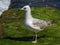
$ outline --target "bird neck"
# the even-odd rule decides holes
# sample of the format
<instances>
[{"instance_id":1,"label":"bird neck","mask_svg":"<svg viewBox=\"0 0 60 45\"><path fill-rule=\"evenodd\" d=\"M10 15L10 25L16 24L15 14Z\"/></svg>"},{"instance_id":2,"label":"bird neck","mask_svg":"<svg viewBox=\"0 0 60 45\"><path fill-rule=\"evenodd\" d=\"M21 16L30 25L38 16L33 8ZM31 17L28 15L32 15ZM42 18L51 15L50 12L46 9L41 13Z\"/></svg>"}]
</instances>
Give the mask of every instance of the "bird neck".
<instances>
[{"instance_id":1,"label":"bird neck","mask_svg":"<svg viewBox=\"0 0 60 45\"><path fill-rule=\"evenodd\" d=\"M31 10L27 10L29 11L26 11L26 17L24 18L28 19L32 19Z\"/></svg>"}]
</instances>

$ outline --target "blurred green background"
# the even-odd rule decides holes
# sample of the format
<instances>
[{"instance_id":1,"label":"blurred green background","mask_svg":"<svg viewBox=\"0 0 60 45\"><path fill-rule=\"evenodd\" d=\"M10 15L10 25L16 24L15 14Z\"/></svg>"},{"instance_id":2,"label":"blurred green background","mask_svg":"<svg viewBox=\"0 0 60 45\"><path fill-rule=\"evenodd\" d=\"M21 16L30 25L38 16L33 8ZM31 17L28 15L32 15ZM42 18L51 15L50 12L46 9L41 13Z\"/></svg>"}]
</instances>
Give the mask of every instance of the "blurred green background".
<instances>
[{"instance_id":1,"label":"blurred green background","mask_svg":"<svg viewBox=\"0 0 60 45\"><path fill-rule=\"evenodd\" d=\"M0 45L60 45L60 9L52 8L51 7L32 7L32 15L34 17L40 19L48 21L48 20L53 20L54 18L55 22L54 25L50 26L46 28L43 31L38 32L38 36L39 38L38 38L38 43L35 44L32 44L32 42L31 41L29 41L30 38L28 38L33 36L36 35L34 34L35 33L27 29L24 25L24 17L25 17L25 12L20 10L20 8L14 8L14 9L10 9L6 11L2 15L2 17L0 18ZM11 37L9 39L6 39L6 37ZM24 39L23 37L25 37ZM11 38L13 38L13 40ZM20 40L19 38L21 38ZM18 38L16 39L16 38ZM32 40L32 38L31 39ZM21 39L23 39L21 40ZM26 41L26 40L28 40ZM18 40L17 40L18 39Z\"/></svg>"}]
</instances>

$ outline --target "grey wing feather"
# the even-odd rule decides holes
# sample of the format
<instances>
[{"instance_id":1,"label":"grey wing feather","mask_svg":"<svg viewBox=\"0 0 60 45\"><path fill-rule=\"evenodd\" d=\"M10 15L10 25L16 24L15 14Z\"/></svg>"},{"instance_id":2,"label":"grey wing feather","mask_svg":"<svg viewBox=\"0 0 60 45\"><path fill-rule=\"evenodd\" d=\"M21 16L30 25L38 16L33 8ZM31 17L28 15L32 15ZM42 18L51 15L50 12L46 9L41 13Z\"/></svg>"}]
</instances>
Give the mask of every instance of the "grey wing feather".
<instances>
[{"instance_id":1,"label":"grey wing feather","mask_svg":"<svg viewBox=\"0 0 60 45\"><path fill-rule=\"evenodd\" d=\"M34 19L33 21L33 25L39 27L41 28L39 29L42 29L46 27L47 25L46 21L37 19Z\"/></svg>"}]
</instances>

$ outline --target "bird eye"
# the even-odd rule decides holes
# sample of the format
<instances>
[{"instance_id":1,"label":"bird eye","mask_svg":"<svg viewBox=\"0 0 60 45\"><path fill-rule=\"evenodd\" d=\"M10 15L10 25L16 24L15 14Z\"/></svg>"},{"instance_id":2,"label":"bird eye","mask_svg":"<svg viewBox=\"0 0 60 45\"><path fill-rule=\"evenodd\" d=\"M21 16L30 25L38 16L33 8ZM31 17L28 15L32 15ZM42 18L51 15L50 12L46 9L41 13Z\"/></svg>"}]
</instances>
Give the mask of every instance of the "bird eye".
<instances>
[{"instance_id":1,"label":"bird eye","mask_svg":"<svg viewBox=\"0 0 60 45\"><path fill-rule=\"evenodd\" d=\"M24 9L26 9L25 7Z\"/></svg>"}]
</instances>

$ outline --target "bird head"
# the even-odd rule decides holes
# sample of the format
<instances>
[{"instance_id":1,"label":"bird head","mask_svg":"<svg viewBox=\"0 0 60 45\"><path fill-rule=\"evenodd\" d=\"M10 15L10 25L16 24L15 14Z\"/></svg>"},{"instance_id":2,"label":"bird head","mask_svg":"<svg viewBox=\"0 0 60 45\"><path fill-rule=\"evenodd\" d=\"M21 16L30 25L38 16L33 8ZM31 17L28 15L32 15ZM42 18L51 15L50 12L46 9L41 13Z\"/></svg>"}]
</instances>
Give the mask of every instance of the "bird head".
<instances>
[{"instance_id":1,"label":"bird head","mask_svg":"<svg viewBox=\"0 0 60 45\"><path fill-rule=\"evenodd\" d=\"M30 10L30 6L28 5L24 6L20 9L26 11Z\"/></svg>"}]
</instances>

